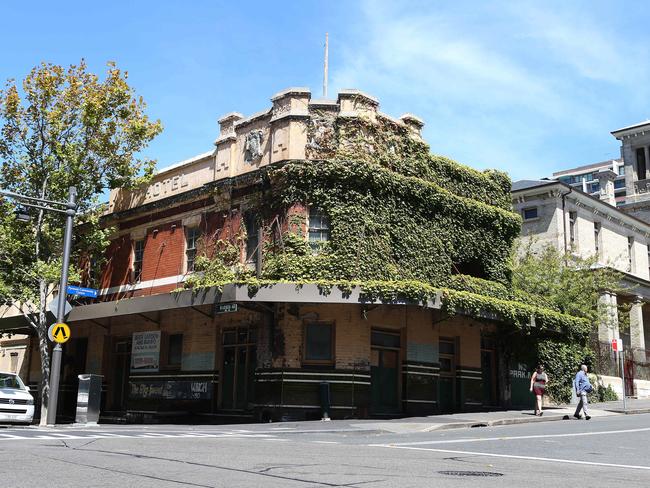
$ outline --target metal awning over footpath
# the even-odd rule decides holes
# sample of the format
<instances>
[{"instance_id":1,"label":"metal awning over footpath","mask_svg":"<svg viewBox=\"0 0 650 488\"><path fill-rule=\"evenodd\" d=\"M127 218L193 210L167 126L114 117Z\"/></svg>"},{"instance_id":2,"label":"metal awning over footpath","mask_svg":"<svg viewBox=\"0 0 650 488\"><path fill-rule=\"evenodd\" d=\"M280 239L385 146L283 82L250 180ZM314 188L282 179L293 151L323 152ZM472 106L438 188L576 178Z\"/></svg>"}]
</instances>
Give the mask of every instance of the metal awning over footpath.
<instances>
[{"instance_id":1,"label":"metal awning over footpath","mask_svg":"<svg viewBox=\"0 0 650 488\"><path fill-rule=\"evenodd\" d=\"M316 284L306 284L279 283L270 285L264 285L251 292L247 285L228 284L221 287L214 287L197 290L189 290L86 305L73 308L67 320L71 322L86 320L93 320L106 317L154 312L180 308L193 308L209 305L216 306L221 304L236 303L301 303L324 304L361 304L416 305L414 301L400 300L388 301L370 300L362 296L358 287L354 287L350 292L345 292L334 286L327 292ZM425 304L416 304L429 308L441 308L441 294L434 300L430 300Z\"/></svg>"},{"instance_id":2,"label":"metal awning over footpath","mask_svg":"<svg viewBox=\"0 0 650 488\"><path fill-rule=\"evenodd\" d=\"M383 305L416 305L440 310L443 296L439 293L435 298L424 303L398 299L390 301L374 300L363 297L358 286L344 292L335 285L328 290L315 284L276 283L269 285L263 285L251 292L247 285L228 284L221 287L213 287L196 290L189 290L75 306L67 317L66 322L70 323L88 320L95 321L110 317L150 313L183 308L216 307L221 304L238 303L242 304L289 303L334 304ZM0 318L0 331L21 329L27 326L25 319L21 316Z\"/></svg>"}]
</instances>

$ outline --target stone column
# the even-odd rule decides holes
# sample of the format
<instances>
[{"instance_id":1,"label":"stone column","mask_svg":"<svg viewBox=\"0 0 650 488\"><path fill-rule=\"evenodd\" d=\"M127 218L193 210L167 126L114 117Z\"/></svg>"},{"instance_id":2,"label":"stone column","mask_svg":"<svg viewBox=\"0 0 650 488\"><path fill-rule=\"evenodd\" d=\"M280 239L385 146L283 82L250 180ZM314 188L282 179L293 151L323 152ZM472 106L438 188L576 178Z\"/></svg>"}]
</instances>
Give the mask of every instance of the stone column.
<instances>
[{"instance_id":1,"label":"stone column","mask_svg":"<svg viewBox=\"0 0 650 488\"><path fill-rule=\"evenodd\" d=\"M630 310L630 347L635 360L645 362L646 359L644 331L643 314L643 303L642 298L637 296L634 301Z\"/></svg>"},{"instance_id":2,"label":"stone column","mask_svg":"<svg viewBox=\"0 0 650 488\"><path fill-rule=\"evenodd\" d=\"M214 179L231 176L231 167L235 161L234 153L236 148L236 139L235 124L243 118L243 114L232 112L225 115L218 120L220 128L220 133L214 144L216 147L216 154Z\"/></svg>"},{"instance_id":3,"label":"stone column","mask_svg":"<svg viewBox=\"0 0 650 488\"><path fill-rule=\"evenodd\" d=\"M611 339L618 339L619 337L618 315L617 308L617 297L615 293L605 292L600 296L598 306L603 310L598 327L598 338L601 343L611 343Z\"/></svg>"},{"instance_id":4,"label":"stone column","mask_svg":"<svg viewBox=\"0 0 650 488\"><path fill-rule=\"evenodd\" d=\"M615 197L615 193L614 182L617 176L617 175L614 171L607 169L601 169L597 174L598 179L600 188L599 193L599 199L610 205L615 206L616 204Z\"/></svg>"}]
</instances>

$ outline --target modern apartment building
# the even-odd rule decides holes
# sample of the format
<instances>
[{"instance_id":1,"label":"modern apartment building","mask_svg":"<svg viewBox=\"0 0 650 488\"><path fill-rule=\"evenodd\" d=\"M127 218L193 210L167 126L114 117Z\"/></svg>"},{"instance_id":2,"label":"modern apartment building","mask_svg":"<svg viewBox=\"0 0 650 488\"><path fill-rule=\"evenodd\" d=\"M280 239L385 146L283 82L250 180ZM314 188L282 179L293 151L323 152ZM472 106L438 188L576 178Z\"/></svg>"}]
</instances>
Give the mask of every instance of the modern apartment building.
<instances>
[{"instance_id":1,"label":"modern apartment building","mask_svg":"<svg viewBox=\"0 0 650 488\"><path fill-rule=\"evenodd\" d=\"M626 203L626 199L627 191L625 179L625 166L622 158L571 168L553 173L552 178L562 182L574 188L578 188L586 193L597 197L601 189L598 177L598 172L602 170L612 170L616 175L614 181L615 201L617 206L621 205Z\"/></svg>"}]
</instances>

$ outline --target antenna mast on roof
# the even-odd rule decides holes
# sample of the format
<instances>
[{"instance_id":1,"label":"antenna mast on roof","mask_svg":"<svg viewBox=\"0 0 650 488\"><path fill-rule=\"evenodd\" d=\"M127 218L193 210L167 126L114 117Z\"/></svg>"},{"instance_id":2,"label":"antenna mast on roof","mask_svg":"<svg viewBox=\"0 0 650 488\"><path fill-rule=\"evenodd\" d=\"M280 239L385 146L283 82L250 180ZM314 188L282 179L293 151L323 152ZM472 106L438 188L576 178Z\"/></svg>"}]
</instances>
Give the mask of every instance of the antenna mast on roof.
<instances>
[{"instance_id":1,"label":"antenna mast on roof","mask_svg":"<svg viewBox=\"0 0 650 488\"><path fill-rule=\"evenodd\" d=\"M326 33L325 43L324 50L324 67L323 88L323 97L327 98L328 92L328 33Z\"/></svg>"}]
</instances>

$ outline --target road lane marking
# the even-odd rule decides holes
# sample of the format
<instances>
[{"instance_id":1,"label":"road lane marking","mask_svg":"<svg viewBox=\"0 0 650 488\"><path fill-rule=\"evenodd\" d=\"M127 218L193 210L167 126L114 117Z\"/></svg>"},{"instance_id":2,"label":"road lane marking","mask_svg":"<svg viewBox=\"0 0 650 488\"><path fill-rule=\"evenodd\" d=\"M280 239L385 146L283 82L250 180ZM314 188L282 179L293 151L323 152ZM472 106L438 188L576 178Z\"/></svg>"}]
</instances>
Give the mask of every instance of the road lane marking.
<instances>
[{"instance_id":1,"label":"road lane marking","mask_svg":"<svg viewBox=\"0 0 650 488\"><path fill-rule=\"evenodd\" d=\"M339 442L333 441L313 441L314 443L327 444L339 444Z\"/></svg>"},{"instance_id":2,"label":"road lane marking","mask_svg":"<svg viewBox=\"0 0 650 488\"><path fill-rule=\"evenodd\" d=\"M62 434L44 431L30 431L29 435L17 436L19 435L0 434L0 441L14 441L19 440L23 441L34 440L80 440L103 439L112 439L116 438L127 439L162 439L181 438L204 439L230 439L235 440L252 438L253 439L276 440L288 440L286 439L275 439L267 435L249 434L183 434L149 433L115 434L109 433L80 433L81 435Z\"/></svg>"},{"instance_id":3,"label":"road lane marking","mask_svg":"<svg viewBox=\"0 0 650 488\"><path fill-rule=\"evenodd\" d=\"M396 449L401 449L425 451L454 454L478 456L503 458L547 462L551 462L567 464L572 464L615 468L645 470L650 470L650 466L627 465L621 464L605 463L564 459L514 455L479 452L429 448L388 445L373 445L376 447L386 447Z\"/></svg>"},{"instance_id":4,"label":"road lane marking","mask_svg":"<svg viewBox=\"0 0 650 488\"><path fill-rule=\"evenodd\" d=\"M650 428L640 428L638 429L633 429L610 431L584 432L574 433L551 434L547 434L520 436L507 436L484 438L466 438L441 440L410 442L383 444L377 444L377 446L405 446L428 445L442 444L461 443L467 443L493 441L499 441L524 439L539 439L558 438L617 434L628 433L645 432L650 431Z\"/></svg>"}]
</instances>

